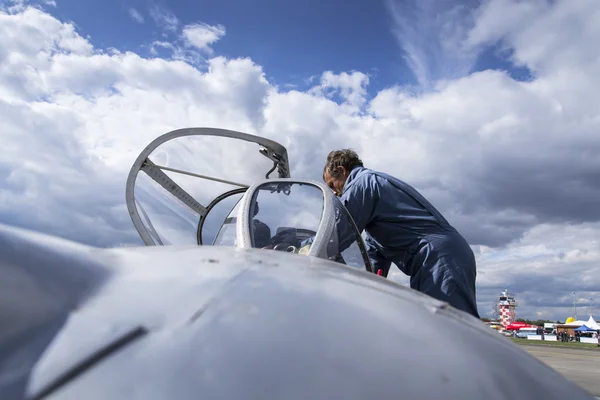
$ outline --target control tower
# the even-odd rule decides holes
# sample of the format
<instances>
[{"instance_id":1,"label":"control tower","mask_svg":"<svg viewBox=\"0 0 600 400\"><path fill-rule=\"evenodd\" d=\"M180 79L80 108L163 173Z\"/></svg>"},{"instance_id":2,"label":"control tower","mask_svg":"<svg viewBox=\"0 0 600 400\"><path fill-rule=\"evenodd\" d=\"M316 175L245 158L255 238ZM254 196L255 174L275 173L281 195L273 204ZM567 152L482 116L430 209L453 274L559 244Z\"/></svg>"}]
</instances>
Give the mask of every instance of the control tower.
<instances>
[{"instance_id":1,"label":"control tower","mask_svg":"<svg viewBox=\"0 0 600 400\"><path fill-rule=\"evenodd\" d=\"M517 304L513 296L508 294L508 290L504 290L498 299L497 307L500 318L500 321L505 328L516 321L516 310Z\"/></svg>"}]
</instances>

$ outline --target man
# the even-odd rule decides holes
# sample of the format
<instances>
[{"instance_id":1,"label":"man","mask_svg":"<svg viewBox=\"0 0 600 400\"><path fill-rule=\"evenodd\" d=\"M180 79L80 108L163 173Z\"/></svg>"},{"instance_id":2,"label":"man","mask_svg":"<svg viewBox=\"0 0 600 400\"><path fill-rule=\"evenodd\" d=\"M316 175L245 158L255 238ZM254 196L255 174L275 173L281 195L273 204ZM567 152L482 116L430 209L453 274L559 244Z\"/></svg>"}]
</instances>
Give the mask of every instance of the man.
<instances>
[{"instance_id":1,"label":"man","mask_svg":"<svg viewBox=\"0 0 600 400\"><path fill-rule=\"evenodd\" d=\"M360 232L366 231L366 244L375 272L387 277L392 261L401 271L410 276L410 287L445 302L478 318L475 290L476 266L474 254L466 241L431 204L416 190L404 182L387 174L365 168L358 155L353 150L346 149L329 152L322 178L341 200L352 216Z\"/></svg>"}]
</instances>

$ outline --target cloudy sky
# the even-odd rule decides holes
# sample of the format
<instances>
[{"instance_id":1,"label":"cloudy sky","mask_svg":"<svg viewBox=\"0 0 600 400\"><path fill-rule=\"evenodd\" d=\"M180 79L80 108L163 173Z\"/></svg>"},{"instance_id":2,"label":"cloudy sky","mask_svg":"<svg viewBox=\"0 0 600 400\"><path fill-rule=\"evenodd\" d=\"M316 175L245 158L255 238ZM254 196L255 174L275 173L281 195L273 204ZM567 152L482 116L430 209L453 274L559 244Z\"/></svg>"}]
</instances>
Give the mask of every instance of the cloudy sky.
<instances>
[{"instance_id":1,"label":"cloudy sky","mask_svg":"<svg viewBox=\"0 0 600 400\"><path fill-rule=\"evenodd\" d=\"M45 232L101 247L141 244L123 203L126 176L138 153L154 138L173 129L200 126L234 129L267 137L287 146L293 176L320 179L325 154L335 148L352 147L360 153L367 166L393 174L421 190L464 235L476 251L478 263L478 303L482 316L489 316L493 301L503 288L517 294L519 317L562 319L574 314L572 293L576 291L578 317L587 319L590 299L600 315L600 52L600 2L593 0L467 0L463 1L403 0L371 1L309 0L301 2L254 1L156 0L0 0L0 222ZM392 278L404 283L408 280L397 272Z\"/></svg>"}]
</instances>

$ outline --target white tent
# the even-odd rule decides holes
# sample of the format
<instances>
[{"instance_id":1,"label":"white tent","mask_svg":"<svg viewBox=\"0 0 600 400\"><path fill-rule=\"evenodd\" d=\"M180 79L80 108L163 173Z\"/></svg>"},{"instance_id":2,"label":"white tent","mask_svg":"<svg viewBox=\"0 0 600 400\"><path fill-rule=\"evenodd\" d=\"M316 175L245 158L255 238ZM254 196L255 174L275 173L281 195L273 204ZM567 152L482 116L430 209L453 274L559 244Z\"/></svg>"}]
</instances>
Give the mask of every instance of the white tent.
<instances>
[{"instance_id":1,"label":"white tent","mask_svg":"<svg viewBox=\"0 0 600 400\"><path fill-rule=\"evenodd\" d=\"M600 325L596 322L592 316L591 315L587 322L585 322L585 325L590 328L595 330L599 330L600 329Z\"/></svg>"}]
</instances>

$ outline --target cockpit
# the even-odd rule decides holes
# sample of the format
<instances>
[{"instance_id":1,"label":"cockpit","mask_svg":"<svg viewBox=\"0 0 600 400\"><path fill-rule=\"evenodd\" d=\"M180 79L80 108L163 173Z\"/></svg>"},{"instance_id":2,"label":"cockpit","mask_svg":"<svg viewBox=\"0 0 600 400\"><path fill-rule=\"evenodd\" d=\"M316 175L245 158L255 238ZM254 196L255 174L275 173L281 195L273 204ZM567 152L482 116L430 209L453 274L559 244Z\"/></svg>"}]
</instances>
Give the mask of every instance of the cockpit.
<instances>
[{"instance_id":1,"label":"cockpit","mask_svg":"<svg viewBox=\"0 0 600 400\"><path fill-rule=\"evenodd\" d=\"M327 259L371 272L371 267L362 238L348 212L339 200L323 182L290 178L287 165L287 151L281 146L266 139L238 132L201 128L172 132L157 139L139 156L130 173L127 185L127 205L136 229L147 245L188 244L253 248L268 251L280 251L302 256L309 256ZM248 183L241 183L231 177L214 177L200 170L201 159L187 158L188 165L181 165L182 157L172 152L165 158L167 148L184 149L186 155L191 154L202 137L236 139L260 145L259 152L273 164L251 171L232 168L230 162L228 171L237 171ZM236 187L210 191L203 179ZM251 177L252 173L262 169L267 174ZM165 165L169 159L178 161L178 165ZM249 155L235 157L248 162ZM275 171L280 176L272 178L268 176ZM184 142L175 146L173 142L178 140Z\"/></svg>"},{"instance_id":2,"label":"cockpit","mask_svg":"<svg viewBox=\"0 0 600 400\"><path fill-rule=\"evenodd\" d=\"M233 208L225 220L212 244L220 246L248 247L279 251L302 255L310 255L340 262L360 268L368 269L368 258L359 234L350 216L339 200L320 182L285 180L277 179L271 182L263 182L252 186Z\"/></svg>"}]
</instances>

